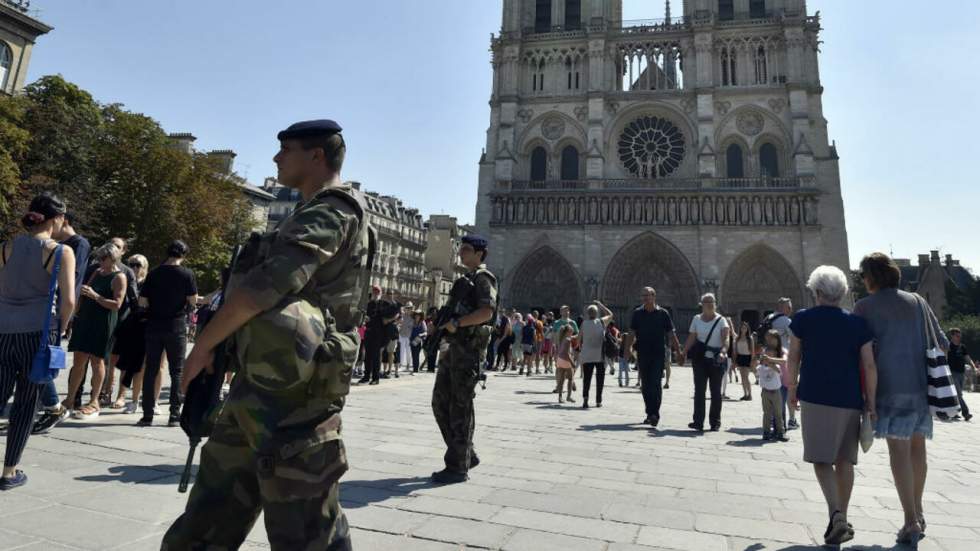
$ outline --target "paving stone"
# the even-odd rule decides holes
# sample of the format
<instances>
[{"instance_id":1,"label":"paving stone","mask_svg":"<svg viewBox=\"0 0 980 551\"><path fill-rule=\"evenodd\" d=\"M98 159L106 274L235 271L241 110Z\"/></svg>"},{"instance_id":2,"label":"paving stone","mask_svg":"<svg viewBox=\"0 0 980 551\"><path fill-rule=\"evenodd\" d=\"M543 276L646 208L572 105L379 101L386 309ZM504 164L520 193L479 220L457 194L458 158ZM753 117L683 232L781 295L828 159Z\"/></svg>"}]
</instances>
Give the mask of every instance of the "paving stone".
<instances>
[{"instance_id":1,"label":"paving stone","mask_svg":"<svg viewBox=\"0 0 980 551\"><path fill-rule=\"evenodd\" d=\"M40 543L40 540L33 537L15 533L4 530L0 530L0 550L5 551L24 547L31 544Z\"/></svg>"},{"instance_id":2,"label":"paving stone","mask_svg":"<svg viewBox=\"0 0 980 551\"><path fill-rule=\"evenodd\" d=\"M451 543L456 543L493 549L499 548L514 531L513 527L485 522L479 522L466 519L462 519L439 516L434 516L412 531L413 536Z\"/></svg>"},{"instance_id":3,"label":"paving stone","mask_svg":"<svg viewBox=\"0 0 980 551\"><path fill-rule=\"evenodd\" d=\"M806 542L810 539L808 533L804 527L798 524L772 521L762 521L707 514L696 514L695 527L700 532L720 534L728 536L735 536L761 538L775 541L796 542Z\"/></svg>"},{"instance_id":4,"label":"paving stone","mask_svg":"<svg viewBox=\"0 0 980 551\"><path fill-rule=\"evenodd\" d=\"M460 546L458 545L415 538L408 536L399 536L378 532L356 529L351 529L351 540L354 548L359 551L363 549L368 550L427 551L457 551Z\"/></svg>"},{"instance_id":5,"label":"paving stone","mask_svg":"<svg viewBox=\"0 0 980 551\"><path fill-rule=\"evenodd\" d=\"M606 520L651 526L655 526L685 530L693 530L695 525L695 514L691 512L668 509L662 509L647 507L637 507L632 505L620 503L614 503L607 507L601 516Z\"/></svg>"},{"instance_id":6,"label":"paving stone","mask_svg":"<svg viewBox=\"0 0 980 551\"><path fill-rule=\"evenodd\" d=\"M0 519L0 529L20 534L43 535L44 539L68 546L85 549L102 550L129 542L137 541L151 534L163 531L152 524L129 519L125 520L106 514L60 505L54 505L46 509L6 516Z\"/></svg>"},{"instance_id":7,"label":"paving stone","mask_svg":"<svg viewBox=\"0 0 980 551\"><path fill-rule=\"evenodd\" d=\"M679 530L668 528L645 526L641 527L635 543L672 550L687 551L727 551L728 547L727 540L722 536L714 534L703 534L695 531Z\"/></svg>"},{"instance_id":8,"label":"paving stone","mask_svg":"<svg viewBox=\"0 0 980 551\"><path fill-rule=\"evenodd\" d=\"M503 547L501 551L603 551L607 549L606 542L599 540L581 538L558 534L541 532L521 529L512 534Z\"/></svg>"},{"instance_id":9,"label":"paving stone","mask_svg":"<svg viewBox=\"0 0 980 551\"><path fill-rule=\"evenodd\" d=\"M604 520L580 518L572 519L567 516L553 513L527 510L516 508L506 508L490 519L491 522L545 532L591 538L613 542L633 542L639 526L614 522Z\"/></svg>"},{"instance_id":10,"label":"paving stone","mask_svg":"<svg viewBox=\"0 0 980 551\"><path fill-rule=\"evenodd\" d=\"M474 520L485 520L490 518L502 509L501 506L444 498L427 495L421 495L398 500L393 506L403 510L433 515L455 517Z\"/></svg>"}]
</instances>

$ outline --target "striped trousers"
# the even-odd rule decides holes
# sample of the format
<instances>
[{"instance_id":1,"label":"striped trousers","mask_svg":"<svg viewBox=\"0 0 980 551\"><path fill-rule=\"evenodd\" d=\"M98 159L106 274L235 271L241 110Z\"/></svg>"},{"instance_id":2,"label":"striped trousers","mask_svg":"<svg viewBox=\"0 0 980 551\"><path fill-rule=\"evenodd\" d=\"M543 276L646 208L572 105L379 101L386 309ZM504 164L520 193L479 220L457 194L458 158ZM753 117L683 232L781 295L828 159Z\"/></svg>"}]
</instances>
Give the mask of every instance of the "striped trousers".
<instances>
[{"instance_id":1,"label":"striped trousers","mask_svg":"<svg viewBox=\"0 0 980 551\"><path fill-rule=\"evenodd\" d=\"M39 348L41 332L32 333L0 334L0 406L6 405L13 394L14 400L9 420L9 425L6 438L6 450L4 461L5 467L13 467L19 463L31 431L40 391L44 385L31 383L28 376L33 359Z\"/></svg>"}]
</instances>

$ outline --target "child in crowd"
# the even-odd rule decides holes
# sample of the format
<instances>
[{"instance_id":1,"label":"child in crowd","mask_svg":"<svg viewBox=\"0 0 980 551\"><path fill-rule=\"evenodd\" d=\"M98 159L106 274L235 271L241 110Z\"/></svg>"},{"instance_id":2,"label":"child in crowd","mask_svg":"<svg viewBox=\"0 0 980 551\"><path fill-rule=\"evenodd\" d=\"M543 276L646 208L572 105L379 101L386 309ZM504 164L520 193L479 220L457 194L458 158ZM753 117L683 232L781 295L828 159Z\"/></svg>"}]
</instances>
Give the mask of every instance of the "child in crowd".
<instances>
[{"instance_id":1,"label":"child in crowd","mask_svg":"<svg viewBox=\"0 0 980 551\"><path fill-rule=\"evenodd\" d=\"M558 343L558 349L556 359L557 375L558 383L557 388L559 403L563 403L562 390L563 385L567 380L567 400L572 403L576 400L572 397L574 373L574 367L572 335L572 328L568 323L560 328Z\"/></svg>"},{"instance_id":2,"label":"child in crowd","mask_svg":"<svg viewBox=\"0 0 980 551\"><path fill-rule=\"evenodd\" d=\"M624 332L620 343L619 352L619 377L618 382L620 387L629 387L630 383L630 361L632 354L633 334Z\"/></svg>"},{"instance_id":3,"label":"child in crowd","mask_svg":"<svg viewBox=\"0 0 980 551\"><path fill-rule=\"evenodd\" d=\"M777 440L783 442L789 441L785 436L785 427L783 417L782 396L780 390L782 385L781 374L786 368L787 353L783 346L779 332L771 329L765 335L765 344L762 352L758 358L758 377L762 391L763 419L763 440ZM774 426L776 431L770 431Z\"/></svg>"}]
</instances>

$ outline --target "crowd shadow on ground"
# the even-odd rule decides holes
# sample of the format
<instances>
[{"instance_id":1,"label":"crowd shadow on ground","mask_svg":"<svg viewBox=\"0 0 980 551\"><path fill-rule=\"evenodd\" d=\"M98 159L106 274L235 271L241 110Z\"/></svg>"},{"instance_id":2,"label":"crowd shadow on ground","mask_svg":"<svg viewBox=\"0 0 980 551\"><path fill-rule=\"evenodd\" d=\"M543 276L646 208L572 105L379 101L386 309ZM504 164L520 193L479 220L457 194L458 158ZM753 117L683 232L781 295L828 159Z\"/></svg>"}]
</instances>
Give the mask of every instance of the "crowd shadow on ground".
<instances>
[{"instance_id":1,"label":"crowd shadow on ground","mask_svg":"<svg viewBox=\"0 0 980 551\"><path fill-rule=\"evenodd\" d=\"M431 477L404 477L375 480L345 480L340 482L340 495L345 508L361 508L372 504L384 502L390 499L406 497L415 491L437 487L439 485L432 482Z\"/></svg>"},{"instance_id":2,"label":"crowd shadow on ground","mask_svg":"<svg viewBox=\"0 0 980 551\"><path fill-rule=\"evenodd\" d=\"M745 547L742 551L823 551L839 549L841 551L911 551L917 548L915 546L900 544L888 547L879 545L849 545L845 544L840 546L818 545L793 545L778 548L770 547L760 543L756 543Z\"/></svg>"},{"instance_id":3,"label":"crowd shadow on ground","mask_svg":"<svg viewBox=\"0 0 980 551\"><path fill-rule=\"evenodd\" d=\"M107 474L76 476L75 480L90 482L116 482L132 484L174 485L178 482L176 475L182 471L183 467L175 465L154 465L150 466L134 465L118 465L107 468ZM192 481L196 477L197 467L192 468Z\"/></svg>"}]
</instances>

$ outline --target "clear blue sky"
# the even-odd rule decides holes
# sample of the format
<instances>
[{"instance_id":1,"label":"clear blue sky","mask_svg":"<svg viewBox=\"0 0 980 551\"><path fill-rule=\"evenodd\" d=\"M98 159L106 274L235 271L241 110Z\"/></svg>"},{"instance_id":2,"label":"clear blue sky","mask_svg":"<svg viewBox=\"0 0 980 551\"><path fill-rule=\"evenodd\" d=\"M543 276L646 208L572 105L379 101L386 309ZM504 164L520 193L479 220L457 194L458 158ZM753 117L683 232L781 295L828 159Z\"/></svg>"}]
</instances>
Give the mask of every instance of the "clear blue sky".
<instances>
[{"instance_id":1,"label":"clear blue sky","mask_svg":"<svg viewBox=\"0 0 980 551\"><path fill-rule=\"evenodd\" d=\"M476 199L477 165L489 120L489 39L500 27L501 0L356 1L302 0L259 2L252 0L33 0L41 19L56 28L35 47L28 79L57 72L92 92L101 102L117 102L156 118L169 132L188 131L197 136L199 150L232 148L239 154L235 169L255 183L276 172L271 159L277 148L275 133L297 119L333 117L343 124L350 151L343 178L361 181L369 189L400 197L426 214L447 213L471 223ZM824 28L821 61L825 116L839 149L852 264L868 251L883 250L904 258L939 247L980 272L979 205L977 163L980 153L973 131L980 128L980 4L971 0L947 0L937 3L878 0L809 0L809 11L821 10ZM663 0L625 0L625 19L662 18Z\"/></svg>"}]
</instances>

